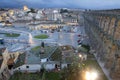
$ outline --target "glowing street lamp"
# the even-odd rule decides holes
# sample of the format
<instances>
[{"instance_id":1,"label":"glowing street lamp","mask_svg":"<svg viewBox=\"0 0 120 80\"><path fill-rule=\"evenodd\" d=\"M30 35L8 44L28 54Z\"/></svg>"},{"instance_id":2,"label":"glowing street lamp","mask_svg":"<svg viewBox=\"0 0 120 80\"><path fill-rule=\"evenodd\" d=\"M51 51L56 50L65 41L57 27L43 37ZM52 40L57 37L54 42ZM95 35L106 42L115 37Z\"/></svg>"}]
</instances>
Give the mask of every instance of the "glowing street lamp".
<instances>
[{"instance_id":1,"label":"glowing street lamp","mask_svg":"<svg viewBox=\"0 0 120 80\"><path fill-rule=\"evenodd\" d=\"M86 80L91 80L91 77L90 72L86 72L85 77Z\"/></svg>"},{"instance_id":2,"label":"glowing street lamp","mask_svg":"<svg viewBox=\"0 0 120 80\"><path fill-rule=\"evenodd\" d=\"M97 73L96 72L92 72L91 76L92 80L95 80L97 77Z\"/></svg>"},{"instance_id":3,"label":"glowing street lamp","mask_svg":"<svg viewBox=\"0 0 120 80\"><path fill-rule=\"evenodd\" d=\"M80 59L82 56L80 53L79 55Z\"/></svg>"},{"instance_id":4,"label":"glowing street lamp","mask_svg":"<svg viewBox=\"0 0 120 80\"><path fill-rule=\"evenodd\" d=\"M96 72L89 72L87 71L85 75L85 80L96 80L97 78L98 77Z\"/></svg>"}]
</instances>

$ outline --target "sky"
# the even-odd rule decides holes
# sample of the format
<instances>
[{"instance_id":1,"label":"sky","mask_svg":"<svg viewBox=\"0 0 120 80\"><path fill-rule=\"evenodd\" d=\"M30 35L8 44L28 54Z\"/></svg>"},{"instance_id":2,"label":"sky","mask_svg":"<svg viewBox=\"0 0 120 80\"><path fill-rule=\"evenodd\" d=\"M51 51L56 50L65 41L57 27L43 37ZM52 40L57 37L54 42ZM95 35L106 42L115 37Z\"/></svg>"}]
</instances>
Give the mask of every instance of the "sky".
<instances>
[{"instance_id":1,"label":"sky","mask_svg":"<svg viewBox=\"0 0 120 80\"><path fill-rule=\"evenodd\" d=\"M120 8L120 0L0 0L0 8L22 8L24 4L25 5L26 5L31 8L73 8L88 9L116 9Z\"/></svg>"}]
</instances>

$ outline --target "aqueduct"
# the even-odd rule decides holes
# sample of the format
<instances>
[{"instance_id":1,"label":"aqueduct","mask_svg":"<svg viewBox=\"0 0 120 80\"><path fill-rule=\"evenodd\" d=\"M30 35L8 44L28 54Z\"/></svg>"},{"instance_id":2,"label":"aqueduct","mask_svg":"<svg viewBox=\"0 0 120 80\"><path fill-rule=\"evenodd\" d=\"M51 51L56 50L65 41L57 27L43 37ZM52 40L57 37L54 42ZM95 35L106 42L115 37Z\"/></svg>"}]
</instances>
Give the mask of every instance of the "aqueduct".
<instances>
[{"instance_id":1,"label":"aqueduct","mask_svg":"<svg viewBox=\"0 0 120 80\"><path fill-rule=\"evenodd\" d=\"M94 51L95 49L98 59L100 59L102 62L103 60L104 66L107 70L108 69L109 72L111 77L114 79L112 80L119 80L120 78L120 14L119 16L120 10L104 10L102 11L85 11L83 16L84 18L84 22L86 33L88 34L90 41L91 46Z\"/></svg>"}]
</instances>

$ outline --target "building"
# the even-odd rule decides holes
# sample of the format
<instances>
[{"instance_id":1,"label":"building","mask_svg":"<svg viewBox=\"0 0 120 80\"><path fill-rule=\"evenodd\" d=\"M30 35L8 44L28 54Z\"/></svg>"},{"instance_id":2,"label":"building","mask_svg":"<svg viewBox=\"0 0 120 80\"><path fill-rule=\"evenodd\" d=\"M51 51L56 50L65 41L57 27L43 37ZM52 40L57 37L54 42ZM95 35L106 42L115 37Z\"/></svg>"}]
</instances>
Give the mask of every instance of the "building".
<instances>
[{"instance_id":1,"label":"building","mask_svg":"<svg viewBox=\"0 0 120 80\"><path fill-rule=\"evenodd\" d=\"M4 44L4 39L2 38L0 38L0 45L3 44Z\"/></svg>"},{"instance_id":2,"label":"building","mask_svg":"<svg viewBox=\"0 0 120 80\"><path fill-rule=\"evenodd\" d=\"M8 21L6 21L4 26L12 26L12 23Z\"/></svg>"},{"instance_id":3,"label":"building","mask_svg":"<svg viewBox=\"0 0 120 80\"><path fill-rule=\"evenodd\" d=\"M13 16L14 14L14 10L9 10L8 12L9 16Z\"/></svg>"},{"instance_id":4,"label":"building","mask_svg":"<svg viewBox=\"0 0 120 80\"><path fill-rule=\"evenodd\" d=\"M54 10L53 13L53 20L55 21L60 20L61 21L62 20L62 16L59 12L58 10Z\"/></svg>"},{"instance_id":5,"label":"building","mask_svg":"<svg viewBox=\"0 0 120 80\"><path fill-rule=\"evenodd\" d=\"M0 21L2 21L3 20L1 15L0 17Z\"/></svg>"},{"instance_id":6,"label":"building","mask_svg":"<svg viewBox=\"0 0 120 80\"><path fill-rule=\"evenodd\" d=\"M68 25L78 25L78 16L74 14L63 13L62 16L63 22L64 22Z\"/></svg>"},{"instance_id":7,"label":"building","mask_svg":"<svg viewBox=\"0 0 120 80\"><path fill-rule=\"evenodd\" d=\"M26 6L24 6L23 9L25 12L30 11L30 9Z\"/></svg>"},{"instance_id":8,"label":"building","mask_svg":"<svg viewBox=\"0 0 120 80\"><path fill-rule=\"evenodd\" d=\"M30 25L26 28L29 28L31 30L36 30L49 29L54 29L59 28L67 25L63 23L60 23L52 21L44 21L46 22L37 23L27 24Z\"/></svg>"},{"instance_id":9,"label":"building","mask_svg":"<svg viewBox=\"0 0 120 80\"><path fill-rule=\"evenodd\" d=\"M8 80L10 76L10 73L8 68L7 61L8 61L10 57L8 53L8 50L6 48L2 47L1 49L0 47L0 80Z\"/></svg>"},{"instance_id":10,"label":"building","mask_svg":"<svg viewBox=\"0 0 120 80\"><path fill-rule=\"evenodd\" d=\"M5 26L5 22L1 21L3 22L0 22L0 26Z\"/></svg>"},{"instance_id":11,"label":"building","mask_svg":"<svg viewBox=\"0 0 120 80\"><path fill-rule=\"evenodd\" d=\"M78 25L78 23L77 18L73 17L65 17L63 18L63 22L64 22L68 25Z\"/></svg>"},{"instance_id":12,"label":"building","mask_svg":"<svg viewBox=\"0 0 120 80\"><path fill-rule=\"evenodd\" d=\"M7 48L6 48L2 46L0 46L1 47L0 50L0 80L8 80L10 77L12 73L11 72L19 56L19 53L17 52L13 52L9 53Z\"/></svg>"}]
</instances>

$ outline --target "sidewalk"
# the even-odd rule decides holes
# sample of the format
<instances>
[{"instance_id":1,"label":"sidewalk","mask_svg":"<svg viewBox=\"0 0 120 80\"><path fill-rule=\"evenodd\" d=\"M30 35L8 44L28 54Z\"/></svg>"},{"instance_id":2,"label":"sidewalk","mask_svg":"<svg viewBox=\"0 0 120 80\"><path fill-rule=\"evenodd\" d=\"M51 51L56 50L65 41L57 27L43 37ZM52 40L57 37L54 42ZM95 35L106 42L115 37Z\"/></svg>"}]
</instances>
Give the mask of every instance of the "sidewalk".
<instances>
[{"instance_id":1,"label":"sidewalk","mask_svg":"<svg viewBox=\"0 0 120 80\"><path fill-rule=\"evenodd\" d=\"M110 76L109 77L109 73L108 70L104 67L104 63L102 63L96 56L98 55L94 54L95 57L98 63L102 69L104 73L108 79L108 80L112 80Z\"/></svg>"}]
</instances>

